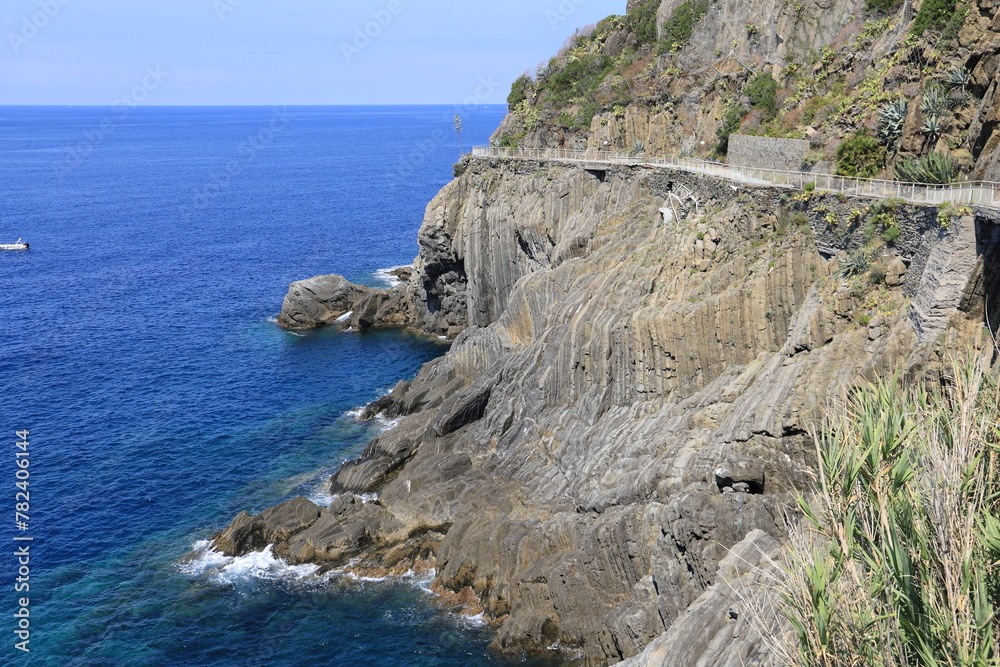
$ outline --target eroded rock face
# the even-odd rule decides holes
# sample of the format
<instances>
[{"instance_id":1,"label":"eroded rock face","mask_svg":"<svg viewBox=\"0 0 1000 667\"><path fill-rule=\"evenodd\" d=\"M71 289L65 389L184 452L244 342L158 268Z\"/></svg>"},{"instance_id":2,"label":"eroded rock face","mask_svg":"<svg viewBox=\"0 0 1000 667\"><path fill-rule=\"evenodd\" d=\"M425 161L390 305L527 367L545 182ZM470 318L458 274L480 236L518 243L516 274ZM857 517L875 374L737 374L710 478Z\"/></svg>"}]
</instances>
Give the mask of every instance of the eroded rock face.
<instances>
[{"instance_id":1,"label":"eroded rock face","mask_svg":"<svg viewBox=\"0 0 1000 667\"><path fill-rule=\"evenodd\" d=\"M262 512L255 517L244 511L224 530L213 536L215 547L224 553L231 555L241 555L262 549L271 544L287 540L294 535L308 528L320 517L321 509L305 497L297 497Z\"/></svg>"},{"instance_id":2,"label":"eroded rock face","mask_svg":"<svg viewBox=\"0 0 1000 667\"><path fill-rule=\"evenodd\" d=\"M499 622L495 642L498 649L544 651L553 646L580 651L589 664L605 664L639 654L650 644L697 664L729 664L743 649L763 652L760 642L719 616L733 603L719 579L736 577L749 591L761 583L731 560L753 546L768 554L784 534L782 514L809 478L815 450L809 431L856 381L887 369L933 374L940 361L935 342L944 337L952 348L975 345L982 314L961 310L975 289L961 287L963 271L977 272L976 220L943 232L931 225L936 212L911 209L894 252L908 261L892 287L841 280L835 256L863 244L865 219L848 230L834 230L822 222L830 210L843 221L858 203L829 196L801 204L785 200L780 191L739 187L701 176L635 168L611 169L603 180L582 169L475 160L429 207L413 279L413 320L439 332L462 328L451 350L366 413L405 416L398 427L374 440L359 460L345 465L330 481L337 500L320 514L301 503L270 517L241 515L215 541L226 553L254 548L275 537L275 553L295 562L341 565L357 557L361 566L388 570L419 555L436 567L435 589L471 603ZM669 191L683 183L698 197L697 213L666 225L659 212ZM711 635L683 642L695 627L709 628ZM354 496L375 491L379 501L365 504ZM788 225L797 210L812 226Z\"/></svg>"},{"instance_id":3,"label":"eroded rock face","mask_svg":"<svg viewBox=\"0 0 1000 667\"><path fill-rule=\"evenodd\" d=\"M751 531L720 563L715 583L706 590L665 633L652 642L640 655L619 663L623 667L776 667L782 663L769 649L768 643L760 634L761 628L779 629L781 620L777 605L776 581L780 581L781 574L776 565L782 554L781 544L762 531Z\"/></svg>"}]
</instances>

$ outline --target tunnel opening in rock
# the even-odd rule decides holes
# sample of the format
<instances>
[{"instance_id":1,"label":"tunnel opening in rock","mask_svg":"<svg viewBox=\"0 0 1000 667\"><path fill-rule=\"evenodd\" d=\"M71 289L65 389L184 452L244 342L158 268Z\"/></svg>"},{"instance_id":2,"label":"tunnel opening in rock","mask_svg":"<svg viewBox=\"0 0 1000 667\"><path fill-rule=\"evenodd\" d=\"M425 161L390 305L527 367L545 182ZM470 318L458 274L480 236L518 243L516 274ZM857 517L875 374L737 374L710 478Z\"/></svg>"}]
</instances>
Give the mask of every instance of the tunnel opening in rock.
<instances>
[{"instance_id":1,"label":"tunnel opening in rock","mask_svg":"<svg viewBox=\"0 0 1000 667\"><path fill-rule=\"evenodd\" d=\"M607 176L607 169L586 169L587 172L596 178L599 182L603 183L606 182Z\"/></svg>"}]
</instances>

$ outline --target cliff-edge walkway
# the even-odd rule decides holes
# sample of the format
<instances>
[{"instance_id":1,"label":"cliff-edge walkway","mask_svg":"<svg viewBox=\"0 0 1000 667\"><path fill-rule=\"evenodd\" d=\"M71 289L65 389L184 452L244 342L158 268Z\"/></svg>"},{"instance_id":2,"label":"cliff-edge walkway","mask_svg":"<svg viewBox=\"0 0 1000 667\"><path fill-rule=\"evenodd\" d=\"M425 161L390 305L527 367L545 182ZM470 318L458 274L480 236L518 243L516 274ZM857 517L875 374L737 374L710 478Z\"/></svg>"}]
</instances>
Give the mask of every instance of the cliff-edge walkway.
<instances>
[{"instance_id":1,"label":"cliff-edge walkway","mask_svg":"<svg viewBox=\"0 0 1000 667\"><path fill-rule=\"evenodd\" d=\"M486 146L473 148L472 157L533 160L600 165L627 165L670 169L708 175L748 185L797 189L804 189L810 182L817 190L878 199L897 198L910 203L936 206L947 203L958 205L977 205L1000 210L1000 182L962 182L943 185L848 177L822 173L791 171L735 166L681 157L667 158L604 151L542 148L507 148Z\"/></svg>"}]
</instances>

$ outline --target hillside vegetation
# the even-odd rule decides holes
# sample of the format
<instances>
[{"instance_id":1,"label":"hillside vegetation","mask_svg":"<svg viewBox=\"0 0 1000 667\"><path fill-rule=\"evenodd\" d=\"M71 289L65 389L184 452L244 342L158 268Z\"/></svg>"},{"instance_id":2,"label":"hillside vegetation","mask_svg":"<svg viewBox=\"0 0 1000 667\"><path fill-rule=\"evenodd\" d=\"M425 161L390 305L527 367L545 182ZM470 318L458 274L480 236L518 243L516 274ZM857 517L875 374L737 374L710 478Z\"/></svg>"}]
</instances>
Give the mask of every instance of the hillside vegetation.
<instances>
[{"instance_id":1,"label":"hillside vegetation","mask_svg":"<svg viewBox=\"0 0 1000 667\"><path fill-rule=\"evenodd\" d=\"M502 146L596 148L725 159L729 134L738 133L810 140L810 163L831 161L842 174L941 182L965 178L1000 179L993 155L997 140L996 81L1000 36L992 1L925 0L916 12L898 0L843 0L824 10L815 1L755 0L745 3L699 0L634 2L631 10L575 32L557 56L516 80L510 94L510 115L493 139Z\"/></svg>"}]
</instances>

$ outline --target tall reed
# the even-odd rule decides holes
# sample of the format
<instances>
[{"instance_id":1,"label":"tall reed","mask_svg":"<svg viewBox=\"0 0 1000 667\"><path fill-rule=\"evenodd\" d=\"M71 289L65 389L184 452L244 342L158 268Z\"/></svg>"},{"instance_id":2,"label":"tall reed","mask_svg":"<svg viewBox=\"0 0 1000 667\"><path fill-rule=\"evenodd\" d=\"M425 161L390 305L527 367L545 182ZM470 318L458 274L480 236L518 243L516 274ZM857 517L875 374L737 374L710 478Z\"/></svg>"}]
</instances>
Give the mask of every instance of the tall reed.
<instances>
[{"instance_id":1,"label":"tall reed","mask_svg":"<svg viewBox=\"0 0 1000 667\"><path fill-rule=\"evenodd\" d=\"M817 439L820 472L815 492L799 500L804 517L794 532L785 586L786 613L793 627L787 654L792 663L814 667L894 666L899 665L965 667L998 665L1000 588L1000 396L995 374L987 367L988 355L953 365L953 375L941 386L902 390L896 381L878 381L853 391L846 418L830 424Z\"/></svg>"}]
</instances>

